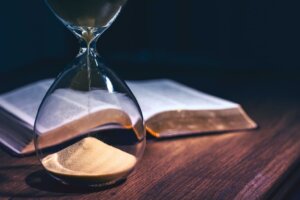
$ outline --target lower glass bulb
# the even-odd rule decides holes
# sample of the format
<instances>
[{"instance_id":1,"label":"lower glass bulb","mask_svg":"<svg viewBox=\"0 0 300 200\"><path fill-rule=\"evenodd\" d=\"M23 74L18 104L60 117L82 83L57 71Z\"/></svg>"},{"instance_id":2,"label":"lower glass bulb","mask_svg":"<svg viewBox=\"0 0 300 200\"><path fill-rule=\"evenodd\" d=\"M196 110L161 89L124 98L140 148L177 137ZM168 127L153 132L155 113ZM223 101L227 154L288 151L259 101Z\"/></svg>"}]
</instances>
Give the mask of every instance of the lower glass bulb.
<instances>
[{"instance_id":1,"label":"lower glass bulb","mask_svg":"<svg viewBox=\"0 0 300 200\"><path fill-rule=\"evenodd\" d=\"M143 118L138 104L127 85L122 81L109 69L102 64L97 54L93 49L89 49L79 55L71 66L64 71L52 84L40 106L36 119L34 128L35 134L35 147L37 155L43 166L50 175L64 183L71 184L77 184L90 186L111 184L126 178L134 169L141 157L145 147L145 130Z\"/></svg>"}]
</instances>

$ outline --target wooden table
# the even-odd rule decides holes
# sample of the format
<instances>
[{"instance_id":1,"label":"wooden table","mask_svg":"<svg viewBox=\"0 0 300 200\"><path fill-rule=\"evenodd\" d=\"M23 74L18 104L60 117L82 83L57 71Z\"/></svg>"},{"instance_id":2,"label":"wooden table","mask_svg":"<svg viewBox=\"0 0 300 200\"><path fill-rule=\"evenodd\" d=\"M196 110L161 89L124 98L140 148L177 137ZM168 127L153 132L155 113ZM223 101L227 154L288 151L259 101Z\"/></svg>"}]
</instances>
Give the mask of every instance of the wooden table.
<instances>
[{"instance_id":1,"label":"wooden table","mask_svg":"<svg viewBox=\"0 0 300 200\"><path fill-rule=\"evenodd\" d=\"M213 134L183 137L161 140L148 137L147 146L142 162L138 166L136 170L126 181L112 187L93 189L76 188L62 185L48 177L39 164L35 156L21 158L13 157L4 149L0 149L0 197L16 199L30 198L53 199L70 199L74 198L87 199L203 199L280 199L288 197L291 190L299 185L299 181L300 151L300 98L296 92L299 86L298 82L279 80L273 79L269 82L261 78L250 81L252 79L238 81L229 77L216 81L210 86L198 84L197 80L185 82L203 90L240 103L254 120L259 124L260 128L252 131L231 132L223 134Z\"/></svg>"}]
</instances>

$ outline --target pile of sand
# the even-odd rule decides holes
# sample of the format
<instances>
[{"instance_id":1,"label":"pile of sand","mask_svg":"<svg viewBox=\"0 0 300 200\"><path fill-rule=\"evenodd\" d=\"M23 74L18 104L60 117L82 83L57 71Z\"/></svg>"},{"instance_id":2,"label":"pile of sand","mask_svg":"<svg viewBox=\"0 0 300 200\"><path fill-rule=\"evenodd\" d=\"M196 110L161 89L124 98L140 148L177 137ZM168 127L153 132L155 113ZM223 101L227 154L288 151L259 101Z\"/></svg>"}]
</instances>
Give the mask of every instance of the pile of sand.
<instances>
[{"instance_id":1,"label":"pile of sand","mask_svg":"<svg viewBox=\"0 0 300 200\"><path fill-rule=\"evenodd\" d=\"M108 145L97 139L92 137L86 137L78 142L56 153L46 156L42 161L45 168L50 172L60 176L61 177L63 176L80 179L97 181L106 182L116 180L123 177L131 171L134 167L137 161L134 156L112 146Z\"/></svg>"}]
</instances>

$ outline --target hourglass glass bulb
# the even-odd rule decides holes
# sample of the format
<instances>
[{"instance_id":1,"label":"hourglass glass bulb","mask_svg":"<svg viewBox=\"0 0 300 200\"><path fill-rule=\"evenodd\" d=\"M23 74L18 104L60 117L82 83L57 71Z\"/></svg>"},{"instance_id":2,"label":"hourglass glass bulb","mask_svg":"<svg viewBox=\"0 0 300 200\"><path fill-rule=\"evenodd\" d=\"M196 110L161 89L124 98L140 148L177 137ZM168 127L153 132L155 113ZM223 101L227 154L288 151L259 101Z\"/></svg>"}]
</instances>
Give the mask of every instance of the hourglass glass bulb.
<instances>
[{"instance_id":1,"label":"hourglass glass bulb","mask_svg":"<svg viewBox=\"0 0 300 200\"><path fill-rule=\"evenodd\" d=\"M126 0L47 0L48 3L53 12L65 23L73 26L84 27L109 27L115 19L121 10L122 6L126 3Z\"/></svg>"},{"instance_id":2,"label":"hourglass glass bulb","mask_svg":"<svg viewBox=\"0 0 300 200\"><path fill-rule=\"evenodd\" d=\"M48 0L49 6L63 22L79 39L82 45L79 53L73 62L58 76L49 89L40 106L35 122L35 148L42 165L50 175L64 183L91 186L108 185L125 178L131 173L142 156L145 146L145 130L143 118L138 103L126 83L104 64L98 55L95 46L97 39L109 26L118 14L125 1L121 0Z\"/></svg>"}]
</instances>

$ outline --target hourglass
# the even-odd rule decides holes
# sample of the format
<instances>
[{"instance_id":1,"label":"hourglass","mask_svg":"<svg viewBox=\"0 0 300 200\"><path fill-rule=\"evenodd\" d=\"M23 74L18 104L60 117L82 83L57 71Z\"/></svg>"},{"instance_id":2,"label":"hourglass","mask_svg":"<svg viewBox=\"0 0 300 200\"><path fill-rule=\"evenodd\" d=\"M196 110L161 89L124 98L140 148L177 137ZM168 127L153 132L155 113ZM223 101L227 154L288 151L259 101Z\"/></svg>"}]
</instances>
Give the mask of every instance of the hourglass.
<instances>
[{"instance_id":1,"label":"hourglass","mask_svg":"<svg viewBox=\"0 0 300 200\"><path fill-rule=\"evenodd\" d=\"M34 142L37 155L42 165L51 176L60 181L67 184L76 184L88 186L101 186L115 183L126 178L134 169L141 157L145 147L145 130L143 118L137 101L128 87L115 73L104 65L96 50L96 42L100 35L110 26L117 16L126 0L46 0L46 2L59 19L76 35L80 42L80 50L75 60L55 80L40 105L34 126L35 136Z\"/></svg>"}]
</instances>

